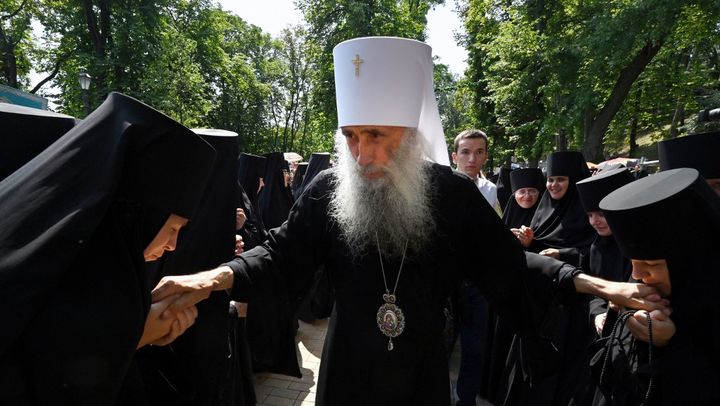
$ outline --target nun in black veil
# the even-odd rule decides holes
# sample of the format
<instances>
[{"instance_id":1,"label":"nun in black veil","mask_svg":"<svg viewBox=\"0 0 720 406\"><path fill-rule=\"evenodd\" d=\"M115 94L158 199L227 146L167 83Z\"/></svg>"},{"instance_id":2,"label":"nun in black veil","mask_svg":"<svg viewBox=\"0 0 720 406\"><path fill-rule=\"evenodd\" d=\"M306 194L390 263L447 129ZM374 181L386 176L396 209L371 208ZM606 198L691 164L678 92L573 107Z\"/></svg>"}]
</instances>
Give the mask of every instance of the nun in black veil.
<instances>
[{"instance_id":1,"label":"nun in black veil","mask_svg":"<svg viewBox=\"0 0 720 406\"><path fill-rule=\"evenodd\" d=\"M260 193L259 200L260 213L264 224L267 229L278 227L287 220L291 208L294 202L291 189L286 184L284 175L284 171L288 169L288 164L285 160L282 152L275 152L264 155L267 159L264 180L265 186Z\"/></svg>"},{"instance_id":2,"label":"nun in black veil","mask_svg":"<svg viewBox=\"0 0 720 406\"><path fill-rule=\"evenodd\" d=\"M666 171L632 182L607 196L600 203L622 253L632 261L632 278L657 288L661 295L669 300L673 312L622 310L615 325L605 324L604 336L618 338L614 340L607 339L606 345L596 356L594 370L600 389L596 394L594 405L680 405L720 405L720 307L717 303L717 294L720 289L720 257L716 254L720 242L720 200L695 169L681 168Z\"/></svg>"},{"instance_id":3,"label":"nun in black veil","mask_svg":"<svg viewBox=\"0 0 720 406\"><path fill-rule=\"evenodd\" d=\"M599 206L600 201L606 196L615 190L633 181L634 177L627 168L620 168L606 171L577 183L578 190L583 206L588 214L588 218L590 223L596 231L597 235L590 248L589 255L585 257L582 266L589 274L608 280L623 282L629 280L631 269L630 260L622 255L605 217ZM595 297L589 301L589 321L599 336L605 322L608 308L608 304L604 299ZM611 324L615 320L610 320Z\"/></svg>"},{"instance_id":4,"label":"nun in black veil","mask_svg":"<svg viewBox=\"0 0 720 406\"><path fill-rule=\"evenodd\" d=\"M540 169L536 168L524 168L522 169L517 169L509 173L509 176L512 192L504 209L502 218L506 225L516 234L522 226L529 226L540 200L540 197L545 189L545 178Z\"/></svg>"},{"instance_id":5,"label":"nun in black veil","mask_svg":"<svg viewBox=\"0 0 720 406\"><path fill-rule=\"evenodd\" d=\"M585 159L580 152L572 151L553 152L547 159L547 192L543 194L530 224L530 228L523 228L523 232L518 237L520 241L529 251L551 256L562 261L578 266L581 262L581 255L585 255L596 234L588 222L587 216L580 202L575 183L590 176Z\"/></svg>"},{"instance_id":6,"label":"nun in black veil","mask_svg":"<svg viewBox=\"0 0 720 406\"><path fill-rule=\"evenodd\" d=\"M238 208L243 210L246 219L239 231L244 243L244 250L248 250L263 243L267 237L267 232L261 217L258 202L258 192L261 186L260 181L264 175L266 163L266 157L245 153L241 153L237 161L238 167Z\"/></svg>"},{"instance_id":7,"label":"nun in black veil","mask_svg":"<svg viewBox=\"0 0 720 406\"><path fill-rule=\"evenodd\" d=\"M210 146L182 125L135 99L112 92L101 106L56 142L0 183L0 317L3 321L3 333L0 337L0 404L62 404L85 405L114 404L136 348L148 343L167 343L149 334L167 315L160 317L165 309L151 304L143 262L156 259L166 250L173 250L179 230L193 216L215 155Z\"/></svg>"}]
</instances>

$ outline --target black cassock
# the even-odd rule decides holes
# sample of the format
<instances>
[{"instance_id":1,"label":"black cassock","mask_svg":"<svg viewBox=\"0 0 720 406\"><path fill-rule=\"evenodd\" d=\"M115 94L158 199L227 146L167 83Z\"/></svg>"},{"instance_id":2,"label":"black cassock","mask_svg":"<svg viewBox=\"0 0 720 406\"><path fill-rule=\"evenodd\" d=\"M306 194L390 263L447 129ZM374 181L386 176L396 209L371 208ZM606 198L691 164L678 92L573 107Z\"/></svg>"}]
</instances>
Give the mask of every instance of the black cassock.
<instances>
[{"instance_id":1,"label":"black cassock","mask_svg":"<svg viewBox=\"0 0 720 406\"><path fill-rule=\"evenodd\" d=\"M528 271L522 248L497 215L485 202L474 184L446 167L433 164L426 166L435 191L431 199L436 226L432 242L423 253L408 253L396 291L397 304L405 314L405 331L393 340L394 350L388 351L388 338L377 328L376 315L383 302L384 284L376 248L370 244L367 255L357 258L352 257L328 211L334 177L332 169L321 173L296 203L287 222L281 228L271 231L268 242L245 253L228 264L236 272L232 294L237 300L251 302L258 298L274 297L279 306L291 313L309 289L316 269L324 263L336 295L335 309L329 325L323 352L316 403L322 405L450 405L450 390L443 332L445 321L443 307L451 289L463 278L471 279L515 329L536 337L553 300L575 295L571 276L576 272L560 262L537 256L531 259L539 263L543 272ZM389 284L396 280L401 258L384 257L384 266Z\"/></svg>"}]
</instances>

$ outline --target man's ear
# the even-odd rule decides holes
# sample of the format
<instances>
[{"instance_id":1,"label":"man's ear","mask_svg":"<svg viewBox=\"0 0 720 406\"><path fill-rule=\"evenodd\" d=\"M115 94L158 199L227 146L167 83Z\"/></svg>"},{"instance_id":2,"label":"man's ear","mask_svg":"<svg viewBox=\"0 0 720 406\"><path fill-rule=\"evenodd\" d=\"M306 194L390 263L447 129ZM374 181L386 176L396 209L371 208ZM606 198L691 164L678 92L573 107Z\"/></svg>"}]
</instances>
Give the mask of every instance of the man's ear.
<instances>
[{"instance_id":1,"label":"man's ear","mask_svg":"<svg viewBox=\"0 0 720 406\"><path fill-rule=\"evenodd\" d=\"M457 157L457 152L452 152L451 157L452 155L452 162L457 165L456 159Z\"/></svg>"}]
</instances>

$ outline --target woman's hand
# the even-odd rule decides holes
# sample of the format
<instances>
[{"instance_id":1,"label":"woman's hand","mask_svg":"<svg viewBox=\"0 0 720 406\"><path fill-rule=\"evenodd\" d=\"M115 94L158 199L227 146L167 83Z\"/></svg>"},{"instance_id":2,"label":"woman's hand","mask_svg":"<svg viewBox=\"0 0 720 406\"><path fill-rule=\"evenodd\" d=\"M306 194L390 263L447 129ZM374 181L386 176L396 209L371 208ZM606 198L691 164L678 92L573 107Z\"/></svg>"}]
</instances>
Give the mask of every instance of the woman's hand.
<instances>
[{"instance_id":1,"label":"woman's hand","mask_svg":"<svg viewBox=\"0 0 720 406\"><path fill-rule=\"evenodd\" d=\"M149 343L153 345L163 346L171 343L178 337L184 333L187 329L193 325L198 315L197 307L191 306L176 314L176 318L172 323L170 331L164 336Z\"/></svg>"},{"instance_id":2,"label":"woman's hand","mask_svg":"<svg viewBox=\"0 0 720 406\"><path fill-rule=\"evenodd\" d=\"M661 347L667 345L676 332L676 327L668 314L659 310L652 310L649 314L652 321L652 331L653 345ZM639 310L633 314L633 316L627 319L626 325L635 338L645 342L649 342L648 327L648 322L647 318L648 312L644 310Z\"/></svg>"},{"instance_id":3,"label":"woman's hand","mask_svg":"<svg viewBox=\"0 0 720 406\"><path fill-rule=\"evenodd\" d=\"M560 255L560 251L558 249L554 248L548 248L539 252L539 255L547 256L552 258L559 259Z\"/></svg>"}]
</instances>

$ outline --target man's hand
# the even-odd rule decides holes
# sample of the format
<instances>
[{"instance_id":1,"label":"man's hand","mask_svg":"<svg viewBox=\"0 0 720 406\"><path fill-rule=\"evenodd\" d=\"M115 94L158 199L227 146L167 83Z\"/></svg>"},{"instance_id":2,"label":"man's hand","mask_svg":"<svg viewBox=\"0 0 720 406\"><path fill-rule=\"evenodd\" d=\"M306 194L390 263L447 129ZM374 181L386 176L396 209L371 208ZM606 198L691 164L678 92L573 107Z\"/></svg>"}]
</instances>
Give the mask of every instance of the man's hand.
<instances>
[{"instance_id":1,"label":"man's hand","mask_svg":"<svg viewBox=\"0 0 720 406\"><path fill-rule=\"evenodd\" d=\"M654 310L649 313L652 321L653 346L666 346L674 335L676 331L674 323L665 312L658 310ZM633 314L633 316L627 319L626 325L636 339L646 342L649 342L648 330L647 311L639 310Z\"/></svg>"},{"instance_id":2,"label":"man's hand","mask_svg":"<svg viewBox=\"0 0 720 406\"><path fill-rule=\"evenodd\" d=\"M659 310L669 315L670 311L669 306L669 301L662 298L657 290L653 287L639 283L629 283L609 281L582 273L575 276L573 281L577 292L589 294L604 298L614 305L626 308L632 309L652 311L653 310Z\"/></svg>"},{"instance_id":3,"label":"man's hand","mask_svg":"<svg viewBox=\"0 0 720 406\"><path fill-rule=\"evenodd\" d=\"M169 276L162 279L152 292L152 301L157 302L174 295L181 295L173 301L163 316L163 318L169 318L183 310L190 307L203 300L209 297L212 291L231 289L234 277L232 269L226 266L223 266L212 270L189 275Z\"/></svg>"},{"instance_id":4,"label":"man's hand","mask_svg":"<svg viewBox=\"0 0 720 406\"><path fill-rule=\"evenodd\" d=\"M238 230L242 229L247 219L247 217L242 208L236 208L236 230Z\"/></svg>"}]
</instances>

